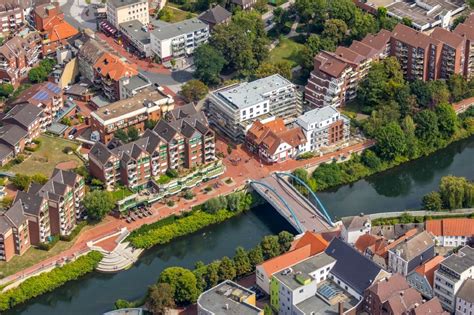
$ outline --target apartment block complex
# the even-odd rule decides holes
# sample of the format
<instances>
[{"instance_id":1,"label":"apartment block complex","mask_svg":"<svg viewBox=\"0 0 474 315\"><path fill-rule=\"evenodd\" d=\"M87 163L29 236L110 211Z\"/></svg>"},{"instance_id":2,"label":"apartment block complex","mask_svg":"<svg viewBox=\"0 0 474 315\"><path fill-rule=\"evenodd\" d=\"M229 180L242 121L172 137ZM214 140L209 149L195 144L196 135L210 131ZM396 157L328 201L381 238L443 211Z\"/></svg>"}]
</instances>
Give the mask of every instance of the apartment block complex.
<instances>
[{"instance_id":1,"label":"apartment block complex","mask_svg":"<svg viewBox=\"0 0 474 315\"><path fill-rule=\"evenodd\" d=\"M131 127L135 127L141 135L145 130L145 122L148 120L158 121L162 116L162 114L174 108L174 101L172 97L163 93L161 90L157 89L148 88L129 98L118 101L102 107L91 113L91 126L92 132L97 132L102 142L107 144L114 136L117 130L125 130Z\"/></svg>"},{"instance_id":2,"label":"apartment block complex","mask_svg":"<svg viewBox=\"0 0 474 315\"><path fill-rule=\"evenodd\" d=\"M10 33L14 32L22 27L24 23L24 15L23 10L19 4L15 1L4 1L0 6L0 33Z\"/></svg>"},{"instance_id":3,"label":"apartment block complex","mask_svg":"<svg viewBox=\"0 0 474 315\"><path fill-rule=\"evenodd\" d=\"M37 33L31 33L25 37L15 36L4 43L0 48L0 82L5 83L9 83L16 87L20 85L21 81L27 78L29 70L38 64L41 51L41 36Z\"/></svg>"},{"instance_id":4,"label":"apartment block complex","mask_svg":"<svg viewBox=\"0 0 474 315\"><path fill-rule=\"evenodd\" d=\"M0 216L0 260L9 261L16 255L21 255L30 248L29 225L27 218L24 213L20 203L16 203Z\"/></svg>"},{"instance_id":5,"label":"apartment block complex","mask_svg":"<svg viewBox=\"0 0 474 315\"><path fill-rule=\"evenodd\" d=\"M440 263L439 269L435 271L434 278L434 295L438 297L443 307L451 312L455 312L456 308L456 296L459 290L465 281L470 278L473 278L474 270L474 249L468 246L465 246L456 253L452 254Z\"/></svg>"},{"instance_id":6,"label":"apartment block complex","mask_svg":"<svg viewBox=\"0 0 474 315\"><path fill-rule=\"evenodd\" d=\"M339 112L334 106L327 106L329 107L316 108L305 113L297 118L296 123L302 130L307 141L300 146L300 152L312 152L320 149L329 146L348 140L350 135L350 120Z\"/></svg>"},{"instance_id":7,"label":"apartment block complex","mask_svg":"<svg viewBox=\"0 0 474 315\"><path fill-rule=\"evenodd\" d=\"M191 55L199 45L206 43L209 37L209 25L196 18L194 18L171 24L160 21L153 22L153 29L150 33L151 51L163 61L167 61L174 58L178 58Z\"/></svg>"},{"instance_id":8,"label":"apartment block complex","mask_svg":"<svg viewBox=\"0 0 474 315\"><path fill-rule=\"evenodd\" d=\"M225 87L212 93L208 100L208 111L210 123L233 141L238 142L244 141L245 134L255 120L260 120L264 122L271 117L275 117L284 119L286 123L292 122L301 112L301 108L295 87L290 81L277 74L271 76L250 82L241 83Z\"/></svg>"},{"instance_id":9,"label":"apartment block complex","mask_svg":"<svg viewBox=\"0 0 474 315\"><path fill-rule=\"evenodd\" d=\"M147 0L112 0L107 2L107 20L118 30L121 23L137 20L144 25L148 25L149 21L149 4Z\"/></svg>"},{"instance_id":10,"label":"apartment block complex","mask_svg":"<svg viewBox=\"0 0 474 315\"><path fill-rule=\"evenodd\" d=\"M160 120L153 130L146 130L142 137L138 140L127 144L110 147L98 142L94 145L89 154L89 166L91 174L105 183L107 187L113 187L117 182L136 190L147 186L152 179L170 169L189 169L215 160L215 137L213 132L209 127L206 117L201 112L197 112L191 103L168 112L165 118Z\"/></svg>"},{"instance_id":11,"label":"apartment block complex","mask_svg":"<svg viewBox=\"0 0 474 315\"><path fill-rule=\"evenodd\" d=\"M465 50L464 65L463 72L464 76L470 79L474 76L474 16L470 15L465 21L464 23L457 25L453 32L454 33L461 36L465 39L465 47L464 52Z\"/></svg>"}]
</instances>

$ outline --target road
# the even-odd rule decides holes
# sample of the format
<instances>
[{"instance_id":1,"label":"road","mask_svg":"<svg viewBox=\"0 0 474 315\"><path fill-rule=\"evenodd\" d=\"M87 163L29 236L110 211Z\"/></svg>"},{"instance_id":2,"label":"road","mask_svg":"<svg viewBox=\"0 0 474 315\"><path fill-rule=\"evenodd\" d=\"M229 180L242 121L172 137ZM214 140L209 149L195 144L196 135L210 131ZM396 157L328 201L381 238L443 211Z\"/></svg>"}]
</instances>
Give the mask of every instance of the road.
<instances>
[{"instance_id":1,"label":"road","mask_svg":"<svg viewBox=\"0 0 474 315\"><path fill-rule=\"evenodd\" d=\"M96 25L95 18L91 11L89 14L85 14L89 11L88 5L85 3L85 0L58 0L58 1L65 16L65 20L73 26L78 29L82 29L89 28L96 31Z\"/></svg>"}]
</instances>

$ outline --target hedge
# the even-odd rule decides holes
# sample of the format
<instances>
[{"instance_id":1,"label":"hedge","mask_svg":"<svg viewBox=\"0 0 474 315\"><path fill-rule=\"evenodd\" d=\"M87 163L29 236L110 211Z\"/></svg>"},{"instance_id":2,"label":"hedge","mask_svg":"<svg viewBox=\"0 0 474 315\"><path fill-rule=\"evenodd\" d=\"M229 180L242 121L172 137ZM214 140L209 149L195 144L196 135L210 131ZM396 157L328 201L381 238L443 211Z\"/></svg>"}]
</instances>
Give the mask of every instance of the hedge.
<instances>
[{"instance_id":1,"label":"hedge","mask_svg":"<svg viewBox=\"0 0 474 315\"><path fill-rule=\"evenodd\" d=\"M76 226L69 235L64 236L60 236L60 239L63 241L69 242L73 240L79 233L87 224L87 221L83 221L79 223Z\"/></svg>"},{"instance_id":2,"label":"hedge","mask_svg":"<svg viewBox=\"0 0 474 315\"><path fill-rule=\"evenodd\" d=\"M54 290L69 281L76 280L86 274L94 270L102 258L101 252L93 251L85 255L80 257L73 262L68 263L61 267L56 268L49 272L38 275L30 278L21 283L19 286L0 294L0 311L4 311L35 297Z\"/></svg>"},{"instance_id":3,"label":"hedge","mask_svg":"<svg viewBox=\"0 0 474 315\"><path fill-rule=\"evenodd\" d=\"M438 220L450 218L474 218L474 214L468 214L442 215L436 215L436 214L424 216L413 216L408 213L403 213L401 216L395 217L379 218L372 220L372 226L394 225L397 224L421 223L423 223L429 220Z\"/></svg>"}]
</instances>

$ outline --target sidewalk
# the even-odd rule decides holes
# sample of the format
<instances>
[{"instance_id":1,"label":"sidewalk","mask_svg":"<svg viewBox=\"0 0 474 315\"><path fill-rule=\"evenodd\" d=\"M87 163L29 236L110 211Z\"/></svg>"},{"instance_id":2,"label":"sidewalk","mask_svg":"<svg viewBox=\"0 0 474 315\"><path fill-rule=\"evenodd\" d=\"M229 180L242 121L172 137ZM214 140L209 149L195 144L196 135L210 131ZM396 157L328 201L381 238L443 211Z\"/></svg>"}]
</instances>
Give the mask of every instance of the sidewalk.
<instances>
[{"instance_id":1,"label":"sidewalk","mask_svg":"<svg viewBox=\"0 0 474 315\"><path fill-rule=\"evenodd\" d=\"M47 259L29 268L0 280L0 285L33 275L42 270L47 266L62 260L74 257L88 249L87 244L90 241L96 240L109 234L116 232L126 226L130 232L143 225L155 222L168 216L190 210L195 206L203 203L209 199L217 196L229 194L237 188L245 185L247 180L252 179L259 179L268 176L271 172L278 171L290 171L296 168L303 167L307 168L315 166L322 163L328 162L335 158L352 153L359 152L373 145L374 142L370 140L318 157L306 160L289 160L283 163L271 165L260 164L254 157L249 155L240 144L229 156L227 153L227 144L221 139L217 139L216 144L217 152L223 152L226 156L223 160L226 170L220 178L209 181L205 184L211 186L225 178L231 177L235 183L229 185L223 184L204 195L201 191L204 187L196 187L192 190L197 196L192 200L186 200L182 198L171 208L159 202L155 203L152 208L154 215L128 223L124 220L109 216L101 223L85 231L80 233L73 246L66 251L53 257ZM236 159L240 161L235 163Z\"/></svg>"}]
</instances>

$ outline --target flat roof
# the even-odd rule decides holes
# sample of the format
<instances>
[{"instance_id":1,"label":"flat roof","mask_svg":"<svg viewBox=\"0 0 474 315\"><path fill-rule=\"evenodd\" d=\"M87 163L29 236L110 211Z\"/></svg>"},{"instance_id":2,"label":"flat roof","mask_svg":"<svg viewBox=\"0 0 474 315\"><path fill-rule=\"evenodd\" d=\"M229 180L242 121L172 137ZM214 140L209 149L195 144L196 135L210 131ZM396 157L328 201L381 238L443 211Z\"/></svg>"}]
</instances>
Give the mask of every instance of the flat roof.
<instances>
[{"instance_id":1,"label":"flat roof","mask_svg":"<svg viewBox=\"0 0 474 315\"><path fill-rule=\"evenodd\" d=\"M305 314L323 315L330 315L339 314L339 302L343 303L344 311L354 308L359 302L358 300L340 288L333 282L330 280L326 280L318 285L318 292L313 296L297 304L296 307ZM330 299L325 298L322 294L325 294ZM328 291L331 296L327 295Z\"/></svg>"},{"instance_id":2,"label":"flat roof","mask_svg":"<svg viewBox=\"0 0 474 315\"><path fill-rule=\"evenodd\" d=\"M108 3L112 3L116 8L118 7L127 6L132 4L143 3L141 2L146 2L146 0L108 0Z\"/></svg>"},{"instance_id":3,"label":"flat roof","mask_svg":"<svg viewBox=\"0 0 474 315\"><path fill-rule=\"evenodd\" d=\"M151 23L156 27L152 31L153 35L160 40L170 39L182 35L193 32L198 31L204 28L208 29L208 25L197 18L192 18L180 22L174 23L155 23L157 22Z\"/></svg>"},{"instance_id":4,"label":"flat roof","mask_svg":"<svg viewBox=\"0 0 474 315\"><path fill-rule=\"evenodd\" d=\"M308 279L312 281L314 280L309 274L332 263L336 261L335 259L323 252L319 254L309 258L295 265L291 266L288 270L276 273L273 276L283 283L292 290L294 290L305 285L297 279L304 280Z\"/></svg>"},{"instance_id":5,"label":"flat roof","mask_svg":"<svg viewBox=\"0 0 474 315\"><path fill-rule=\"evenodd\" d=\"M308 111L302 115L298 117L298 119L308 124L317 123L319 123L326 120L331 118L335 115L339 114L341 117L342 115L335 107L331 106L326 106L326 107L312 109L312 110Z\"/></svg>"},{"instance_id":6,"label":"flat roof","mask_svg":"<svg viewBox=\"0 0 474 315\"><path fill-rule=\"evenodd\" d=\"M129 82L124 86L129 90L134 90L142 88L144 88L151 85L151 82L145 77L139 74L140 75L133 76L130 78L128 78Z\"/></svg>"},{"instance_id":7,"label":"flat roof","mask_svg":"<svg viewBox=\"0 0 474 315\"><path fill-rule=\"evenodd\" d=\"M459 274L463 273L465 271L470 268L473 268L474 264L474 248L468 247L470 246L465 246L456 253L451 255L444 260L440 265L444 266L454 271Z\"/></svg>"},{"instance_id":8,"label":"flat roof","mask_svg":"<svg viewBox=\"0 0 474 315\"><path fill-rule=\"evenodd\" d=\"M138 20L131 20L133 21L124 22L119 24L120 28L124 30L126 34L131 36L134 39L144 44L145 45L150 43L150 33L147 31L143 30L144 24L143 24Z\"/></svg>"},{"instance_id":9,"label":"flat roof","mask_svg":"<svg viewBox=\"0 0 474 315\"><path fill-rule=\"evenodd\" d=\"M201 294L197 302L199 307L211 312L216 315L224 315L260 314L261 310L255 306L242 302L238 302L238 300L245 300L250 296L255 294L255 293L229 280L228 280L221 283L207 291Z\"/></svg>"},{"instance_id":10,"label":"flat roof","mask_svg":"<svg viewBox=\"0 0 474 315\"><path fill-rule=\"evenodd\" d=\"M99 118L104 121L120 117L127 114L132 113L137 110L144 108L156 106L158 101L163 100L170 98L162 92L157 89L146 89L136 94L130 98L121 100L102 107L95 111L90 114Z\"/></svg>"},{"instance_id":11,"label":"flat roof","mask_svg":"<svg viewBox=\"0 0 474 315\"><path fill-rule=\"evenodd\" d=\"M224 88L213 93L215 95L240 109L243 109L265 101L267 94L283 87L286 87L294 85L290 81L278 74L277 74L250 82L246 82Z\"/></svg>"}]
</instances>

